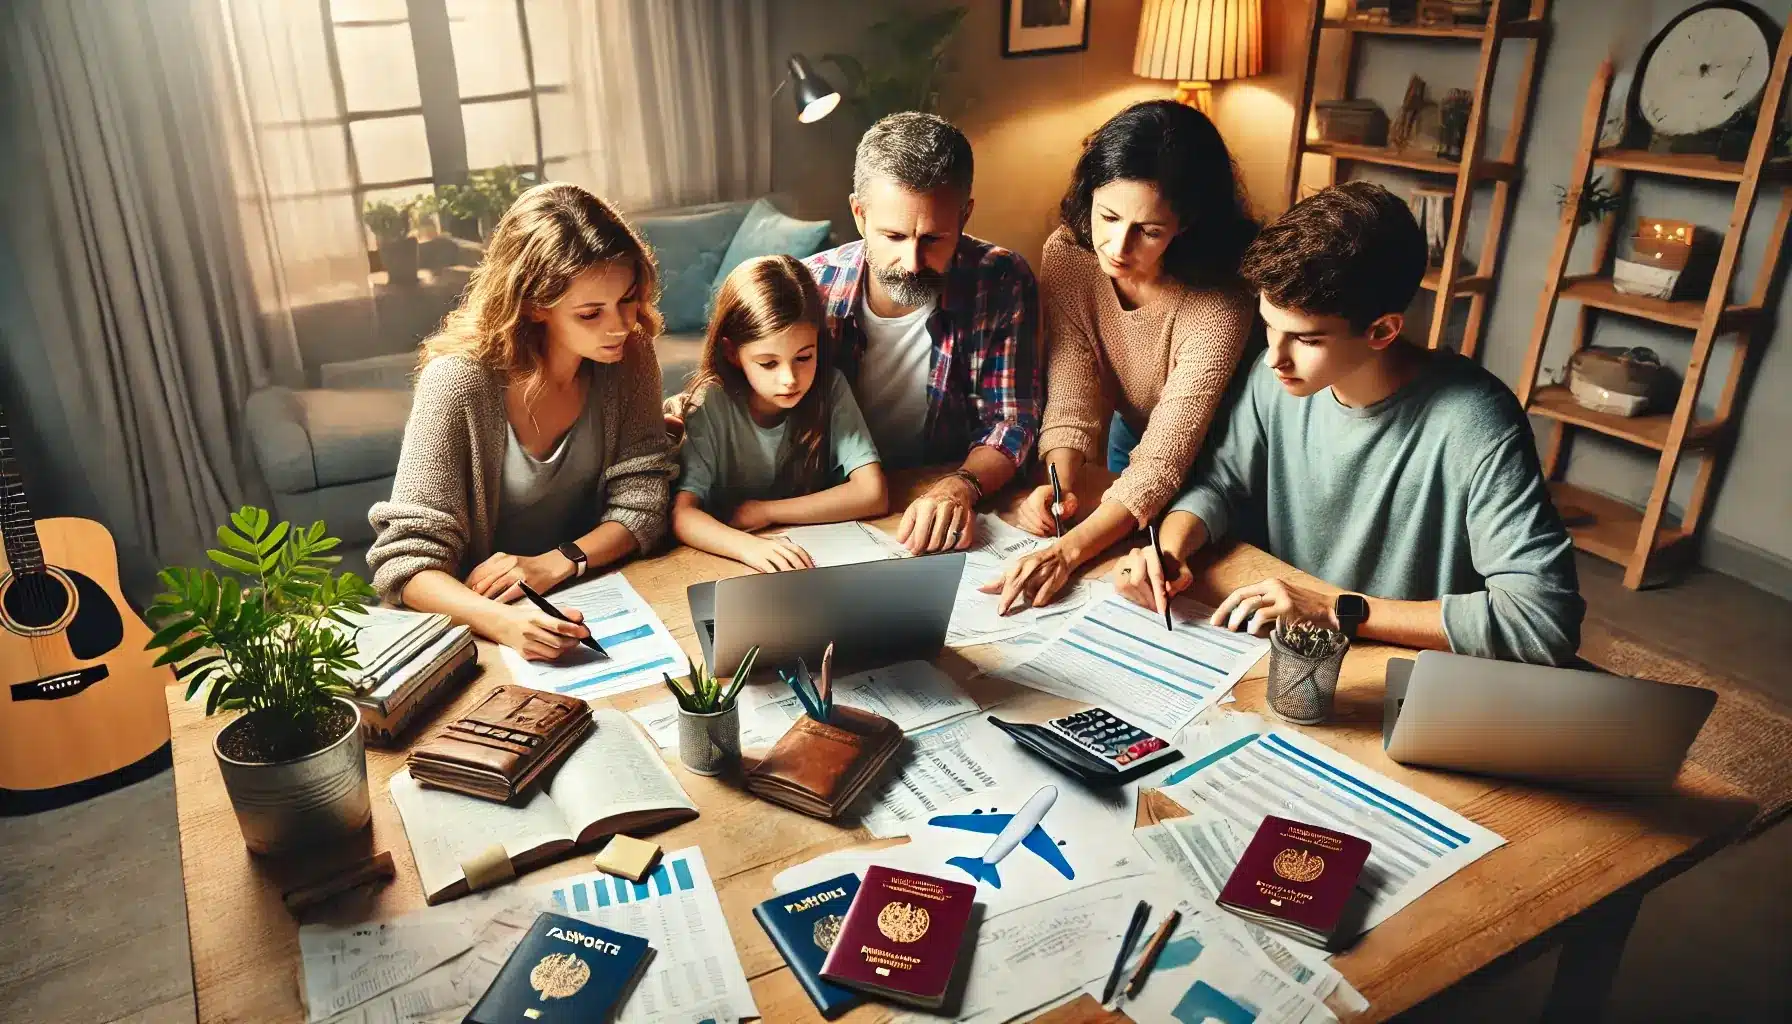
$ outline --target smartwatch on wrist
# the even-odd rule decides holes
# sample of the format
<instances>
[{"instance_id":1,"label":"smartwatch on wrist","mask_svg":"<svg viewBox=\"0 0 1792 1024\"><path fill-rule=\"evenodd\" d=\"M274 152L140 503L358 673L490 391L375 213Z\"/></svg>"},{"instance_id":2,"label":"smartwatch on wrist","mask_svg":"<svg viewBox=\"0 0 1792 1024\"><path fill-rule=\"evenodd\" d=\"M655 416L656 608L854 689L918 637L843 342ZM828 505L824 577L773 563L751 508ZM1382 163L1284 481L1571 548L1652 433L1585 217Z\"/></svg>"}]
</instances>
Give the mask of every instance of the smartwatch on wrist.
<instances>
[{"instance_id":1,"label":"smartwatch on wrist","mask_svg":"<svg viewBox=\"0 0 1792 1024\"><path fill-rule=\"evenodd\" d=\"M1339 594L1334 603L1334 614L1338 621L1340 630L1350 639L1355 639L1360 624L1367 619L1369 612L1367 601L1363 595L1351 593Z\"/></svg>"},{"instance_id":2,"label":"smartwatch on wrist","mask_svg":"<svg viewBox=\"0 0 1792 1024\"><path fill-rule=\"evenodd\" d=\"M556 550L571 561L574 567L573 578L581 578L587 570L588 560L584 552L576 543L566 542L557 546Z\"/></svg>"}]
</instances>

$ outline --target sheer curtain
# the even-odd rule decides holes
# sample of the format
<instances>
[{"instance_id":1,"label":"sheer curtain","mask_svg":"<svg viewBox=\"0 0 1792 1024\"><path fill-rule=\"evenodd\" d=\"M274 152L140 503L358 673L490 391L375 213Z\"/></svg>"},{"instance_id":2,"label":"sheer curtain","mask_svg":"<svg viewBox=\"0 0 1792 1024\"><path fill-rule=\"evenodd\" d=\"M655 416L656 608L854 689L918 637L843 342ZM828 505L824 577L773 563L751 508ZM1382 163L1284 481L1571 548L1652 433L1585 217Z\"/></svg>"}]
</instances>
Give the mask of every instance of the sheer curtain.
<instances>
[{"instance_id":1,"label":"sheer curtain","mask_svg":"<svg viewBox=\"0 0 1792 1024\"><path fill-rule=\"evenodd\" d=\"M563 136L579 143L563 170L549 163L549 174L577 181L625 209L645 209L759 195L769 190L771 175L771 93L778 83L769 47L769 21L763 0L535 0L530 5L532 30L539 10L544 23L564 18L564 29L539 33L538 60L567 69L570 101L543 109L543 136Z\"/></svg>"},{"instance_id":2,"label":"sheer curtain","mask_svg":"<svg viewBox=\"0 0 1792 1024\"><path fill-rule=\"evenodd\" d=\"M70 505L101 517L118 541L127 588L139 596L157 565L201 561L214 527L232 506L260 494L259 480L239 440L242 404L251 389L299 374L292 336L260 317L230 186L226 139L235 126L212 102L215 82L208 76L221 50L214 0L16 0L0 9L0 82L5 88L4 147L13 159L3 197L10 271L19 294L7 317L5 365L46 450L20 453Z\"/></svg>"}]
</instances>

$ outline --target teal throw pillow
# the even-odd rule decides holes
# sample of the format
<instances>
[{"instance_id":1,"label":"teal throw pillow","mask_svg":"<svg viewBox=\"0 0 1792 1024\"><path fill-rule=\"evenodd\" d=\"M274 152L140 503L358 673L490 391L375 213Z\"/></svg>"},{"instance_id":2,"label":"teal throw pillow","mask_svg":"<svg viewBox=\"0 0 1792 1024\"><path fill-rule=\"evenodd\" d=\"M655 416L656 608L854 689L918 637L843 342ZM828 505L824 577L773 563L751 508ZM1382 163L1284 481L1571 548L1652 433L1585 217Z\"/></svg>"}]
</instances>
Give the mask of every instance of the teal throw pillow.
<instances>
[{"instance_id":1,"label":"teal throw pillow","mask_svg":"<svg viewBox=\"0 0 1792 1024\"><path fill-rule=\"evenodd\" d=\"M634 221L634 225L653 250L661 286L660 310L668 333L682 333L705 330L711 282L747 212L747 204L739 203L700 213L649 217Z\"/></svg>"},{"instance_id":2,"label":"teal throw pillow","mask_svg":"<svg viewBox=\"0 0 1792 1024\"><path fill-rule=\"evenodd\" d=\"M755 257L782 254L802 259L817 253L826 247L831 226L831 221L802 221L785 215L764 198L753 203L721 260L709 290L709 303L713 306L714 297L729 273L742 263Z\"/></svg>"}]
</instances>

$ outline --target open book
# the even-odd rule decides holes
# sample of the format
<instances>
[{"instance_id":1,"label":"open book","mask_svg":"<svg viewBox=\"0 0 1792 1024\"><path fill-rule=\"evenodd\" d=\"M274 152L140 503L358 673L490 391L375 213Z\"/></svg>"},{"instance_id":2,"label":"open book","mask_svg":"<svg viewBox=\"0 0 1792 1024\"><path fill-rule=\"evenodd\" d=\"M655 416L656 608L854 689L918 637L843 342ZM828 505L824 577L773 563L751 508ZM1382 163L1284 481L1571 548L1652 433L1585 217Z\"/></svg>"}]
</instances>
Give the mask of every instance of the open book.
<instances>
[{"instance_id":1,"label":"open book","mask_svg":"<svg viewBox=\"0 0 1792 1024\"><path fill-rule=\"evenodd\" d=\"M500 843L518 875L609 835L660 827L697 817L697 809L647 738L625 714L612 708L593 709L594 728L523 806L510 806L418 784L405 769L392 776L389 787L409 840L427 902L433 904L468 893L463 864L478 858L493 845Z\"/></svg>"}]
</instances>

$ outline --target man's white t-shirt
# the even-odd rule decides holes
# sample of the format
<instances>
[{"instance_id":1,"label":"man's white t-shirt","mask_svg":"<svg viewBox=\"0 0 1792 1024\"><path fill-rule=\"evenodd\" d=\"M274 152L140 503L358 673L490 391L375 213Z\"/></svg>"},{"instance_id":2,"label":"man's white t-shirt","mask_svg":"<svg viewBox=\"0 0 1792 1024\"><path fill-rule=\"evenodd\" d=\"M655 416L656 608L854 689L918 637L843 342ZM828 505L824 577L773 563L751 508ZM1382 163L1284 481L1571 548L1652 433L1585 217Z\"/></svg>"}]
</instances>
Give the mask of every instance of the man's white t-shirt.
<instances>
[{"instance_id":1,"label":"man's white t-shirt","mask_svg":"<svg viewBox=\"0 0 1792 1024\"><path fill-rule=\"evenodd\" d=\"M868 342L859 372L857 394L864 418L885 466L898 467L920 464L924 451L923 433L928 409L927 389L933 345L926 326L937 305L937 299L899 317L887 318L874 315L862 296L857 312Z\"/></svg>"}]
</instances>

